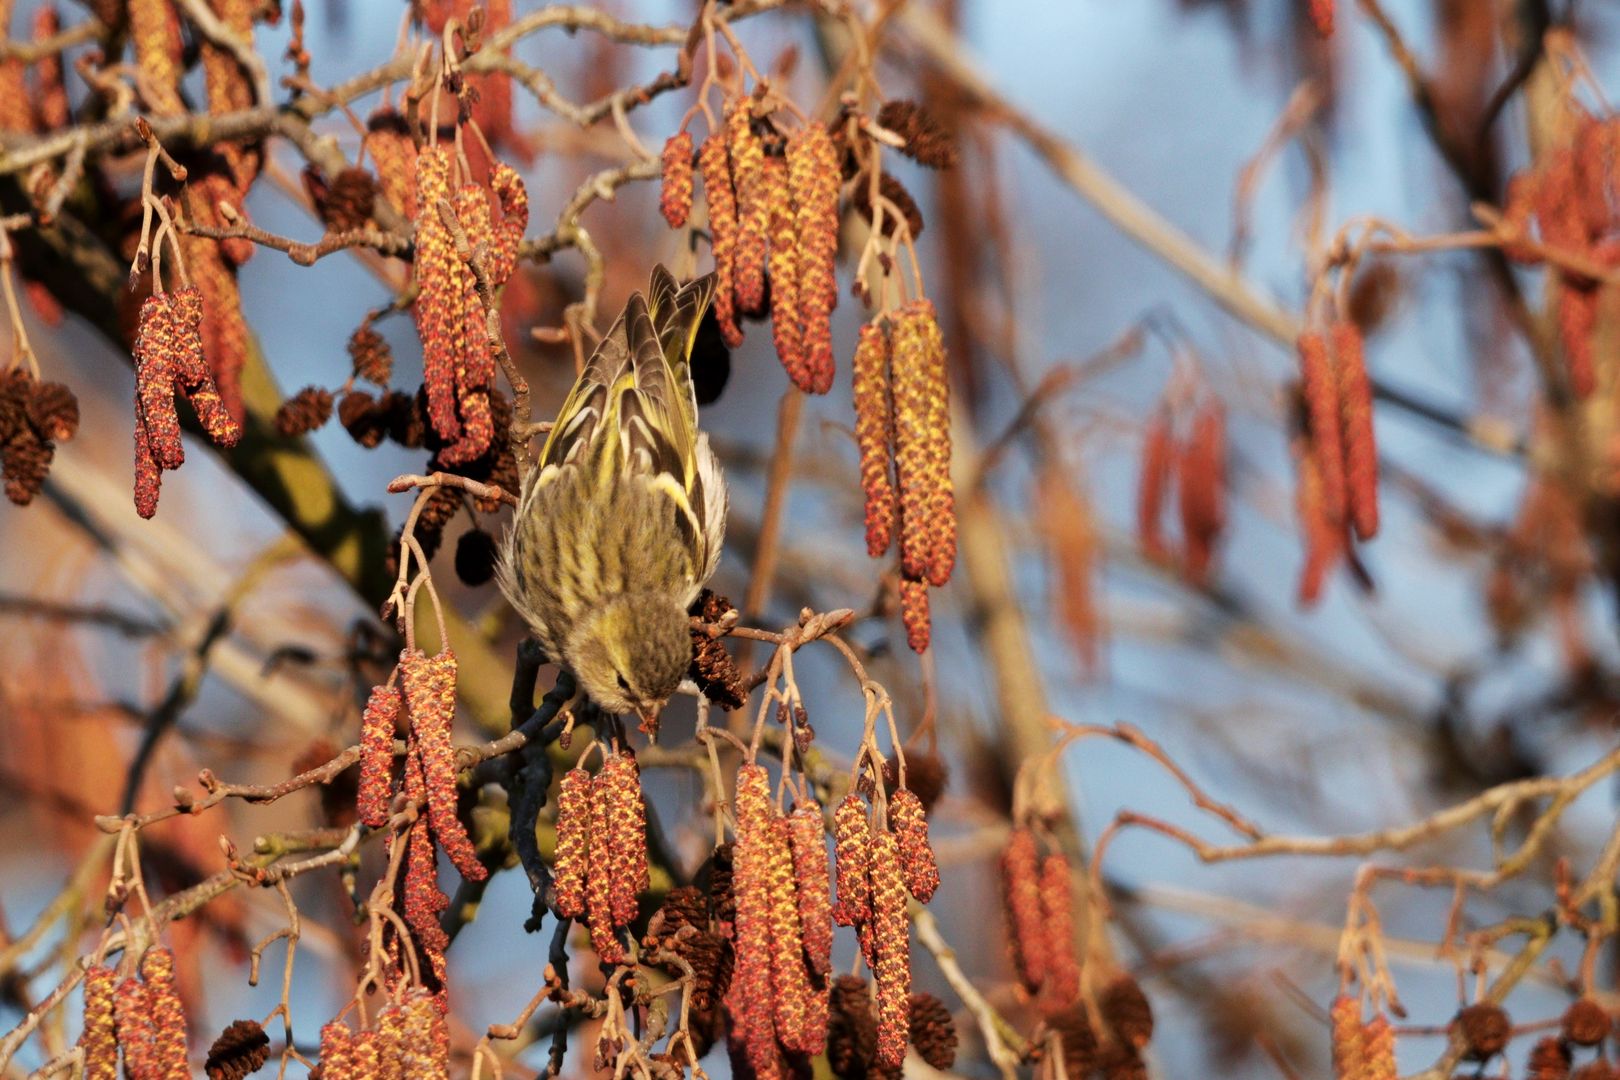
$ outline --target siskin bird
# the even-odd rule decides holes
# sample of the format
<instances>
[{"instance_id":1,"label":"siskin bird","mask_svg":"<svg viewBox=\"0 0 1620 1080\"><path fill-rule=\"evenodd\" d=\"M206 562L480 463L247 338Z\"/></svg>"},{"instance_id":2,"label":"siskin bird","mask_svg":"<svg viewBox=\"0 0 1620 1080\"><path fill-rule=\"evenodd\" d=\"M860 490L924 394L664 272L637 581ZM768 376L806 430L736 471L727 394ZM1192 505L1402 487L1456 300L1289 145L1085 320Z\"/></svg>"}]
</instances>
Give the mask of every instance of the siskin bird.
<instances>
[{"instance_id":1,"label":"siskin bird","mask_svg":"<svg viewBox=\"0 0 1620 1080\"><path fill-rule=\"evenodd\" d=\"M713 293L712 275L681 286L663 266L657 266L646 294L636 293L581 372L523 486L515 516L504 539L497 571L501 590L529 627L547 656L572 672L593 702L612 712L638 714L648 728L687 672L692 651L687 610L715 570L724 537L728 493L705 434L700 431L689 363L695 335Z\"/></svg>"}]
</instances>

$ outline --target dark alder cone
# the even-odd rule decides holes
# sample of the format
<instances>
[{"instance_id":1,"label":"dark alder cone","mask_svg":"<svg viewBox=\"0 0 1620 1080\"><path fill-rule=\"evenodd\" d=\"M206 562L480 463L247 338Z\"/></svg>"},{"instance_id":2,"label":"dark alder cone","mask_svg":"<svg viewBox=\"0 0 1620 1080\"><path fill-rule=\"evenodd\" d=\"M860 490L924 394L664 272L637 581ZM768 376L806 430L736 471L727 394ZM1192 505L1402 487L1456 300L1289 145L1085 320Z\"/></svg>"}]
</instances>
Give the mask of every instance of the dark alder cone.
<instances>
[{"instance_id":1,"label":"dark alder cone","mask_svg":"<svg viewBox=\"0 0 1620 1080\"><path fill-rule=\"evenodd\" d=\"M729 841L716 846L698 873L698 880L704 884L715 919L722 924L728 924L734 921L736 912L736 902L733 886L733 867L734 845Z\"/></svg>"},{"instance_id":2,"label":"dark alder cone","mask_svg":"<svg viewBox=\"0 0 1620 1080\"><path fill-rule=\"evenodd\" d=\"M1083 1003L1077 1003L1047 1018L1048 1024L1056 1035L1061 1046L1066 1080L1088 1080L1097 1063L1098 1043Z\"/></svg>"},{"instance_id":3,"label":"dark alder cone","mask_svg":"<svg viewBox=\"0 0 1620 1080\"><path fill-rule=\"evenodd\" d=\"M495 538L486 530L475 528L463 533L457 543L454 562L456 574L463 583L474 587L486 584L492 579L498 550Z\"/></svg>"},{"instance_id":4,"label":"dark alder cone","mask_svg":"<svg viewBox=\"0 0 1620 1080\"><path fill-rule=\"evenodd\" d=\"M346 231L363 227L372 215L377 191L376 182L371 173L364 168L349 166L340 171L331 183L325 204L318 207L323 223L332 231Z\"/></svg>"},{"instance_id":5,"label":"dark alder cone","mask_svg":"<svg viewBox=\"0 0 1620 1080\"><path fill-rule=\"evenodd\" d=\"M421 448L424 444L427 428L425 415L421 407L421 399L415 395L396 390L388 392L378 401L378 408L384 419L388 436L393 442L408 448Z\"/></svg>"},{"instance_id":6,"label":"dark alder cone","mask_svg":"<svg viewBox=\"0 0 1620 1080\"><path fill-rule=\"evenodd\" d=\"M923 1060L934 1069L948 1071L954 1066L958 1045L958 1036L950 1011L938 997L927 993L913 993L910 998L910 1035L912 1046Z\"/></svg>"},{"instance_id":7,"label":"dark alder cone","mask_svg":"<svg viewBox=\"0 0 1620 1080\"><path fill-rule=\"evenodd\" d=\"M895 177L887 172L880 176L878 185L880 197L893 204L893 210L888 205L883 206L882 236L893 236L896 230L895 208L905 221L912 239L919 237L926 225L919 206L907 188ZM877 220L873 205L870 174L862 173L856 177L852 190L852 206L870 225Z\"/></svg>"},{"instance_id":8,"label":"dark alder cone","mask_svg":"<svg viewBox=\"0 0 1620 1080\"><path fill-rule=\"evenodd\" d=\"M866 1076L876 1051L876 1026L870 1003L868 985L865 980L855 976L845 975L834 979L830 992L827 1049L829 1066L835 1074L848 1080Z\"/></svg>"},{"instance_id":9,"label":"dark alder cone","mask_svg":"<svg viewBox=\"0 0 1620 1080\"><path fill-rule=\"evenodd\" d=\"M1614 1080L1617 1074L1615 1068L1604 1059L1599 1058L1582 1066L1573 1073L1571 1080Z\"/></svg>"},{"instance_id":10,"label":"dark alder cone","mask_svg":"<svg viewBox=\"0 0 1620 1080\"><path fill-rule=\"evenodd\" d=\"M301 436L324 425L331 417L333 409L333 394L324 387L309 386L300 390L280 406L275 415L275 425L279 433L286 437Z\"/></svg>"},{"instance_id":11,"label":"dark alder cone","mask_svg":"<svg viewBox=\"0 0 1620 1080\"><path fill-rule=\"evenodd\" d=\"M1512 1036L1512 1023L1506 1011L1494 1003L1482 1002L1464 1007L1452 1023L1464 1044L1466 1059L1474 1061L1486 1061L1502 1051Z\"/></svg>"},{"instance_id":12,"label":"dark alder cone","mask_svg":"<svg viewBox=\"0 0 1620 1080\"><path fill-rule=\"evenodd\" d=\"M683 927L689 926L706 931L709 925L708 902L702 890L694 886L682 886L671 890L666 895L649 928L649 934L672 935Z\"/></svg>"},{"instance_id":13,"label":"dark alder cone","mask_svg":"<svg viewBox=\"0 0 1620 1080\"><path fill-rule=\"evenodd\" d=\"M58 382L40 382L34 384L25 401L25 409L28 421L44 441L66 441L71 439L77 431L80 419L78 399L67 386Z\"/></svg>"},{"instance_id":14,"label":"dark alder cone","mask_svg":"<svg viewBox=\"0 0 1620 1080\"><path fill-rule=\"evenodd\" d=\"M354 331L348 342L347 349L353 363L353 370L356 377L383 387L387 386L390 379L393 359L390 347L386 341L367 321Z\"/></svg>"},{"instance_id":15,"label":"dark alder cone","mask_svg":"<svg viewBox=\"0 0 1620 1080\"><path fill-rule=\"evenodd\" d=\"M742 685L742 678L722 638L714 637L701 628L693 627L690 632L693 642L693 657L687 674L710 701L728 710L740 708L746 699ZM709 623L716 623L733 608L726 597L705 588L688 613Z\"/></svg>"},{"instance_id":16,"label":"dark alder cone","mask_svg":"<svg viewBox=\"0 0 1620 1080\"><path fill-rule=\"evenodd\" d=\"M1135 979L1127 974L1121 974L1110 983L1098 1001L1099 1012L1115 1038L1124 1045L1139 1050L1147 1045L1151 1039L1154 1023L1151 1004Z\"/></svg>"},{"instance_id":17,"label":"dark alder cone","mask_svg":"<svg viewBox=\"0 0 1620 1080\"><path fill-rule=\"evenodd\" d=\"M906 785L919 799L926 814L930 814L944 792L948 782L949 774L948 766L938 754L908 750L906 756ZM884 786L890 790L899 787L898 759L891 758L885 761L883 768Z\"/></svg>"},{"instance_id":18,"label":"dark alder cone","mask_svg":"<svg viewBox=\"0 0 1620 1080\"><path fill-rule=\"evenodd\" d=\"M54 443L40 439L30 428L14 434L0 449L0 476L4 476L6 497L13 503L20 506L27 506L42 489L54 455Z\"/></svg>"},{"instance_id":19,"label":"dark alder cone","mask_svg":"<svg viewBox=\"0 0 1620 1080\"><path fill-rule=\"evenodd\" d=\"M1567 1045L1558 1037L1548 1036L1536 1041L1527 1060L1526 1080L1566 1080L1569 1074L1571 1056Z\"/></svg>"},{"instance_id":20,"label":"dark alder cone","mask_svg":"<svg viewBox=\"0 0 1620 1080\"><path fill-rule=\"evenodd\" d=\"M735 963L735 954L729 942L715 933L700 929L689 931L677 940L675 951L693 970L692 997L692 1009L701 1013L709 1013L718 1007L729 990Z\"/></svg>"},{"instance_id":21,"label":"dark alder cone","mask_svg":"<svg viewBox=\"0 0 1620 1080\"><path fill-rule=\"evenodd\" d=\"M338 402L338 416L341 423L356 443L368 449L378 446L386 433L385 419L373 396L365 391L351 390Z\"/></svg>"},{"instance_id":22,"label":"dark alder cone","mask_svg":"<svg viewBox=\"0 0 1620 1080\"><path fill-rule=\"evenodd\" d=\"M937 169L951 168L957 163L958 153L954 138L919 102L901 99L887 102L880 108L877 118L878 125L901 136L906 141L901 152L922 164Z\"/></svg>"},{"instance_id":23,"label":"dark alder cone","mask_svg":"<svg viewBox=\"0 0 1620 1080\"><path fill-rule=\"evenodd\" d=\"M261 1068L269 1056L269 1038L259 1023L253 1020L238 1020L231 1023L211 1044L205 1063L205 1071L210 1080L240 1080Z\"/></svg>"},{"instance_id":24,"label":"dark alder cone","mask_svg":"<svg viewBox=\"0 0 1620 1080\"><path fill-rule=\"evenodd\" d=\"M1119 1044L1109 1044L1102 1049L1097 1065L1097 1070L1105 1080L1147 1080L1148 1076L1145 1064L1136 1050Z\"/></svg>"},{"instance_id":25,"label":"dark alder cone","mask_svg":"<svg viewBox=\"0 0 1620 1080\"><path fill-rule=\"evenodd\" d=\"M1611 1028L1611 1019L1609 1013L1602 1005L1592 998L1581 998L1570 1005L1563 1015L1561 1024L1563 1037L1573 1044L1581 1046L1593 1046L1601 1042Z\"/></svg>"},{"instance_id":26,"label":"dark alder cone","mask_svg":"<svg viewBox=\"0 0 1620 1080\"><path fill-rule=\"evenodd\" d=\"M29 372L20 367L8 370L0 369L0 446L9 440L28 421L27 405L33 383Z\"/></svg>"}]
</instances>

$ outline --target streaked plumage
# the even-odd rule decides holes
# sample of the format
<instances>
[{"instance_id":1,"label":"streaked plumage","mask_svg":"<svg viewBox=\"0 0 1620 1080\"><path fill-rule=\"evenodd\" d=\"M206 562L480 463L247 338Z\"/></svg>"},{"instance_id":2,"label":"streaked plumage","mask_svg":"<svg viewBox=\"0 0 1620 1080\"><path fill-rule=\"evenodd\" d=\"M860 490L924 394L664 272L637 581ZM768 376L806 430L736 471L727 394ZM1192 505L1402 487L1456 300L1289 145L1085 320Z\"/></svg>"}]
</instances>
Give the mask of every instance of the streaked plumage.
<instances>
[{"instance_id":1,"label":"streaked plumage","mask_svg":"<svg viewBox=\"0 0 1620 1080\"><path fill-rule=\"evenodd\" d=\"M705 436L699 429L689 363L694 336L714 289L711 276L680 286L663 266L654 269L647 294L635 293L580 375L526 481L503 546L497 574L502 591L526 621L547 655L572 671L594 702L608 710L651 716L675 690L691 659L687 610L714 571L723 542L727 501L724 483Z\"/></svg>"}]
</instances>

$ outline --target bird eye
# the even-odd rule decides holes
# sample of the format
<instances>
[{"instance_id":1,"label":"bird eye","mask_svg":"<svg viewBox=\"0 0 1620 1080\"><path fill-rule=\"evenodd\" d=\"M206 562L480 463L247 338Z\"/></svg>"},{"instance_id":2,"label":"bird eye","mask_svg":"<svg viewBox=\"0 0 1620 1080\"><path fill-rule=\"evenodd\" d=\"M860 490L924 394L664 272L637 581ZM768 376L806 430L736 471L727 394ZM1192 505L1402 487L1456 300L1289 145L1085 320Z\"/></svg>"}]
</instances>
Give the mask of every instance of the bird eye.
<instances>
[{"instance_id":1,"label":"bird eye","mask_svg":"<svg viewBox=\"0 0 1620 1080\"><path fill-rule=\"evenodd\" d=\"M623 674L619 672L616 672L616 680L618 685L621 690L628 692L630 688L627 680Z\"/></svg>"}]
</instances>

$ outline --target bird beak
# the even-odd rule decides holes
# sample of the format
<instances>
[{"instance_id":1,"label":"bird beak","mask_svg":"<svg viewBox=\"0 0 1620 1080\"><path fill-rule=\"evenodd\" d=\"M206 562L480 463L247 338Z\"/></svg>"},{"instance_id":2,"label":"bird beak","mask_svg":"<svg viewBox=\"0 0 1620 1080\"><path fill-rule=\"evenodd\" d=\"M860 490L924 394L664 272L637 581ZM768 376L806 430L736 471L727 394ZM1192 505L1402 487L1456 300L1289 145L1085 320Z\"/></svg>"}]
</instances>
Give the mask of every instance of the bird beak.
<instances>
[{"instance_id":1,"label":"bird beak","mask_svg":"<svg viewBox=\"0 0 1620 1080\"><path fill-rule=\"evenodd\" d=\"M660 710L655 707L644 707L638 710L638 715L640 719L639 730L647 735L651 744L656 744L658 731Z\"/></svg>"}]
</instances>

